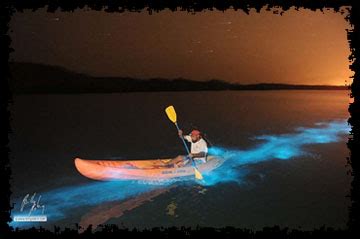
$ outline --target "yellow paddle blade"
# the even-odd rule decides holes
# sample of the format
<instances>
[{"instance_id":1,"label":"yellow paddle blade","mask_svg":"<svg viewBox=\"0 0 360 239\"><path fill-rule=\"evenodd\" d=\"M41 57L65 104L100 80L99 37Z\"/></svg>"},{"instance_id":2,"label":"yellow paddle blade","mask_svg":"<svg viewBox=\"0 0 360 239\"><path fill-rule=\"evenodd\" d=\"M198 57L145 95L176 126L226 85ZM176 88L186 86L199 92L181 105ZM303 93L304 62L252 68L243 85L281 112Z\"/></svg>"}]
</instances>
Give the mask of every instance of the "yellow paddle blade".
<instances>
[{"instance_id":1,"label":"yellow paddle blade","mask_svg":"<svg viewBox=\"0 0 360 239\"><path fill-rule=\"evenodd\" d=\"M174 108L171 104L171 106L168 106L165 110L166 113L169 119L174 123L176 123L177 119L177 116Z\"/></svg>"},{"instance_id":2,"label":"yellow paddle blade","mask_svg":"<svg viewBox=\"0 0 360 239\"><path fill-rule=\"evenodd\" d=\"M203 178L202 174L195 168L194 167L195 173L195 178L199 180L202 180Z\"/></svg>"}]
</instances>

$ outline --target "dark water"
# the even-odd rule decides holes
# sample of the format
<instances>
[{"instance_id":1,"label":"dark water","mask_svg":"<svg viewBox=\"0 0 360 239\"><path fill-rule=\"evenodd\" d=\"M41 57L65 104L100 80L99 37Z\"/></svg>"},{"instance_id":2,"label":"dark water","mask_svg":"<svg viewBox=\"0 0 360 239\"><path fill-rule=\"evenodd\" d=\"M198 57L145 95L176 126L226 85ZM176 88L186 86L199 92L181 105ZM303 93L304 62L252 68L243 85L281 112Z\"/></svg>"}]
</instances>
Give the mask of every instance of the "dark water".
<instances>
[{"instance_id":1,"label":"dark water","mask_svg":"<svg viewBox=\"0 0 360 239\"><path fill-rule=\"evenodd\" d=\"M50 227L54 224L69 225L79 221L82 225L104 223L116 223L129 227L178 226L182 225L223 226L230 225L240 227L260 228L275 224L297 228L311 228L323 225L341 228L345 227L350 203L346 196L349 191L351 178L347 175L346 160L348 153L346 146L348 127L346 123L348 100L347 91L244 91L240 92L199 92L63 95L38 95L14 96L14 103L11 107L13 132L10 136L10 144L13 175L12 188L15 205L13 215L19 214L21 199L27 194L37 193L46 207L45 213L49 221L40 225ZM226 164L209 175L205 175L205 182L200 183L193 180L158 182L96 182L83 177L76 171L73 161L75 157L94 159L142 159L171 157L185 152L175 129L166 116L163 109L170 104L174 105L178 114L179 125L187 132L194 126L205 132L213 146L213 153L221 155L227 159ZM11 225L22 227L32 225L28 223L15 223Z\"/></svg>"}]
</instances>

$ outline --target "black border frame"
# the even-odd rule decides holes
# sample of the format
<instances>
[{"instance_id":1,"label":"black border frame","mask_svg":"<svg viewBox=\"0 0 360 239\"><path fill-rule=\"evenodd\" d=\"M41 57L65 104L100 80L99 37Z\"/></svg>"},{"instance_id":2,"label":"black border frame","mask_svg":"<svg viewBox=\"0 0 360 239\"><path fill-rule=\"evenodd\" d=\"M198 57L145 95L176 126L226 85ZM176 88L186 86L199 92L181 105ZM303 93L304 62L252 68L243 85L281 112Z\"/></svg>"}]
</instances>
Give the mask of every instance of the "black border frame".
<instances>
[{"instance_id":1,"label":"black border frame","mask_svg":"<svg viewBox=\"0 0 360 239\"><path fill-rule=\"evenodd\" d=\"M125 237L136 236L154 236L163 238L174 237L181 238L185 237L218 236L244 238L267 238L271 237L282 238L317 238L325 236L332 238L359 236L360 228L360 163L360 157L359 153L360 147L360 18L360 0L196 0L87 0L0 0L0 7L0 125L1 129L0 140L0 238L23 238L82 238L87 237L92 238L121 236ZM147 11L151 14L166 9L173 11L186 11L195 13L207 10L213 10L224 11L230 8L243 11L248 14L251 8L259 12L261 8L281 14L293 7L297 9L302 8L314 10L332 9L338 13L343 6L350 7L346 17L352 28L347 30L347 36L351 53L349 57L349 68L354 72L353 81L350 87L350 97L354 99L349 105L348 110L350 114L348 122L352 126L347 144L349 151L348 163L352 177L350 192L351 205L349 211L348 228L344 230L337 230L330 228L321 228L308 231L282 229L277 226L265 228L261 231L255 232L247 229L227 228L220 229L210 228L168 228L164 229L158 228L143 231L120 229L113 225L105 226L102 232L92 233L90 228L81 234L67 229L61 232L58 227L52 232L42 229L33 229L22 231L14 231L9 227L11 207L10 202L11 188L10 190L11 168L8 145L9 141L8 135L11 131L10 124L10 113L7 105L13 100L8 83L11 79L8 62L10 53L14 50L10 48L11 39L8 35L11 17L15 11L21 11L28 9L35 10L46 7L48 12L63 11L72 11L79 9L88 8L95 11L104 11L111 13L130 11Z\"/></svg>"}]
</instances>

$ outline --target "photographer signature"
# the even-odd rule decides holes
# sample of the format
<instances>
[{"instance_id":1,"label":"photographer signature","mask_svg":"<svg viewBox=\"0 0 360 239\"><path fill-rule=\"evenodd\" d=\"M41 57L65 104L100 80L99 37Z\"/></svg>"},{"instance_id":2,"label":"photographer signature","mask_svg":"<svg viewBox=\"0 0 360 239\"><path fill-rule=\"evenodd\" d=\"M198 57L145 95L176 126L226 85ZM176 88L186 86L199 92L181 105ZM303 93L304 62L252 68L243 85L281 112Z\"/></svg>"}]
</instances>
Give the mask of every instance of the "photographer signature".
<instances>
[{"instance_id":1,"label":"photographer signature","mask_svg":"<svg viewBox=\"0 0 360 239\"><path fill-rule=\"evenodd\" d=\"M29 213L29 216L38 209L42 209L42 214L44 214L45 206L40 204L41 195L40 194L37 200L35 200L36 195L36 191L31 197L30 196L30 194L28 194L23 198L20 211L22 212L23 211L25 206L27 205L31 206ZM29 200L29 196L30 198Z\"/></svg>"}]
</instances>

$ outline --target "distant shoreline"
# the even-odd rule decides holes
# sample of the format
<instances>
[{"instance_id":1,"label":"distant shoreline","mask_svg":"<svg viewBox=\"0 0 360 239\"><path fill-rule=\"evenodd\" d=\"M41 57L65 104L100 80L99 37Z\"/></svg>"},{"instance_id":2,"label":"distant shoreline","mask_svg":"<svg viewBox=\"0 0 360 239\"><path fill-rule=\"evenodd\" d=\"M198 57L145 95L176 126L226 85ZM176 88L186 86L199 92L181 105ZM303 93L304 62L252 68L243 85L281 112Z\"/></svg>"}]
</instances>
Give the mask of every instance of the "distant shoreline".
<instances>
[{"instance_id":1,"label":"distant shoreline","mask_svg":"<svg viewBox=\"0 0 360 239\"><path fill-rule=\"evenodd\" d=\"M60 67L33 63L21 63L13 62L9 64L12 77L10 80L10 88L13 94L72 94L111 93L153 92L183 92L226 91L257 91L292 90L349 90L348 86L316 85L297 85L277 83L241 84L230 83L222 80L214 79L203 82L180 78L172 79L157 78L145 79L139 79L127 77L94 77L83 74L76 73Z\"/></svg>"},{"instance_id":2,"label":"distant shoreline","mask_svg":"<svg viewBox=\"0 0 360 239\"><path fill-rule=\"evenodd\" d=\"M269 89L263 90L259 89L241 90L176 90L178 91L170 90L138 91L85 91L81 90L77 91L57 91L53 90L45 91L35 91L13 92L12 90L12 94L19 95L71 95L78 94L76 95L97 94L119 94L142 93L178 93L205 92L253 92L260 91L264 92L279 91L343 91L348 90L346 86L346 89Z\"/></svg>"}]
</instances>

